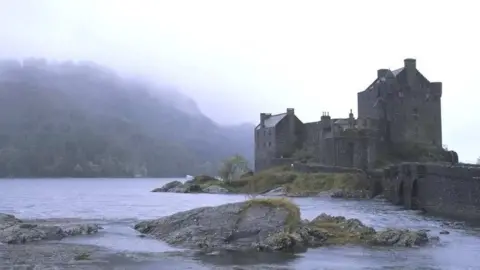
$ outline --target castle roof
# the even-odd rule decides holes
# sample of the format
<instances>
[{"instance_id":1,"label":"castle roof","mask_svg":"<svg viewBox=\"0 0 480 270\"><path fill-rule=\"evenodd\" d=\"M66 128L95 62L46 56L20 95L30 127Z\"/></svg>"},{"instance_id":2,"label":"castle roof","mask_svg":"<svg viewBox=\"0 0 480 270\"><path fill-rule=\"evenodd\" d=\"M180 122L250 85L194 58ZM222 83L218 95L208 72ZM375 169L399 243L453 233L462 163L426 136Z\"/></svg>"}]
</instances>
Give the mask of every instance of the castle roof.
<instances>
[{"instance_id":1,"label":"castle roof","mask_svg":"<svg viewBox=\"0 0 480 270\"><path fill-rule=\"evenodd\" d=\"M273 115L267 118L264 123L264 127L271 128L269 127L274 127L288 114L286 113L283 113L279 114ZM257 125L256 129L260 129L261 128L260 124L258 125Z\"/></svg>"},{"instance_id":2,"label":"castle roof","mask_svg":"<svg viewBox=\"0 0 480 270\"><path fill-rule=\"evenodd\" d=\"M392 72L395 77L401 73L404 69L404 67L400 68L397 69L392 71Z\"/></svg>"}]
</instances>

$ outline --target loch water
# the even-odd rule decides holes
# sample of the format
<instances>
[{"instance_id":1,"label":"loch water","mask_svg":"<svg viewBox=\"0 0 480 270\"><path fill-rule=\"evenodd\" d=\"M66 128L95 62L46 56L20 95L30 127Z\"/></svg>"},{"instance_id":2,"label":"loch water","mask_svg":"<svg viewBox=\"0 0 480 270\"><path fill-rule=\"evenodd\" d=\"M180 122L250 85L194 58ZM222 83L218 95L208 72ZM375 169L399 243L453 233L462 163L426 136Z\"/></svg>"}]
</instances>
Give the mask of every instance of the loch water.
<instances>
[{"instance_id":1,"label":"loch water","mask_svg":"<svg viewBox=\"0 0 480 270\"><path fill-rule=\"evenodd\" d=\"M405 210L380 199L358 201L335 199L325 197L292 199L299 205L303 218L311 219L322 213L357 218L366 224L378 229L390 227L417 229L429 229L431 234L440 236L440 243L418 248L374 248L353 246L330 247L311 249L305 253L297 255L275 254L231 254L227 256L201 255L176 248L156 240L139 237L139 233L131 227L140 220L155 218L181 211L203 206L211 206L247 200L245 195L150 193L152 189L161 186L172 179L138 179L10 179L0 180L0 212L12 214L22 219L78 219L100 223L105 228L99 234L67 238L61 241L66 244L94 245L104 248L113 254L101 265L102 269L301 269L309 270L320 269L480 269L480 231L468 226L459 228L449 227L444 219L423 215L417 212ZM118 261L118 254L122 254L133 260ZM449 230L449 235L438 234L443 230Z\"/></svg>"}]
</instances>

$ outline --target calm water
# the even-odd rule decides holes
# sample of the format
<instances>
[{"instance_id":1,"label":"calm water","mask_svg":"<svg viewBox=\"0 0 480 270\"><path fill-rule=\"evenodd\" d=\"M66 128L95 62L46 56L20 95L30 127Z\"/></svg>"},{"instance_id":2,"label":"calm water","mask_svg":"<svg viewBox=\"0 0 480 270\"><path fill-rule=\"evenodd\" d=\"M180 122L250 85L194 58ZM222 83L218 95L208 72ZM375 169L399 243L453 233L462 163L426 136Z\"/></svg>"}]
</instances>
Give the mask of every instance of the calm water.
<instances>
[{"instance_id":1,"label":"calm water","mask_svg":"<svg viewBox=\"0 0 480 270\"><path fill-rule=\"evenodd\" d=\"M243 201L247 198L242 195L151 193L150 190L172 179L16 179L14 180L0 180L0 212L13 214L20 218L31 219L72 218L98 221L102 223L105 230L98 234L91 236L67 238L64 242L95 245L107 248L114 253L144 254L159 258L158 254L167 254L179 250L155 240L142 238L131 228L137 220L154 218L202 206L211 206L231 202ZM405 249L368 248L354 247L318 248L297 256L276 255L238 256L221 257L215 256L174 256L147 263L140 261L135 269L215 269L219 267L223 269L235 269L233 265L242 265L246 270L261 265L270 266L270 269L451 269L480 269L480 233L472 228L461 229L445 228L441 219L423 216L411 211L405 211L380 200L358 201L333 200L329 198L299 198L294 200L300 207L304 218L312 218L323 212L330 214L354 217L375 228L398 227L421 229L430 229L432 234L437 235L443 229L450 231L450 235L440 235L441 241L434 246Z\"/></svg>"}]
</instances>

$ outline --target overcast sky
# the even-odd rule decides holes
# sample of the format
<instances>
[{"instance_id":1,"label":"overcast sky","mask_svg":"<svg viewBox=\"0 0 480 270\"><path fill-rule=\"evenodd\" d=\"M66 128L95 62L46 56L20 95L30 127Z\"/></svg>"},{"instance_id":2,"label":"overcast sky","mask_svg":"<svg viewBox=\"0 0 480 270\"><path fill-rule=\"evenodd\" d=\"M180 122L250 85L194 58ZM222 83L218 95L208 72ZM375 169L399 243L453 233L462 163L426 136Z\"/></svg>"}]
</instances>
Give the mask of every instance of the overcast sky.
<instances>
[{"instance_id":1,"label":"overcast sky","mask_svg":"<svg viewBox=\"0 0 480 270\"><path fill-rule=\"evenodd\" d=\"M478 116L480 95L479 65L480 59L480 18L476 1L367 1L316 1L245 0L239 1L127 0L0 0L0 56L35 56L56 59L79 59L92 60L125 71L146 75L164 82L175 84L182 91L197 101L202 111L220 123L258 122L260 112L280 113L288 107L294 107L298 116L305 122L319 120L322 111L329 111L332 117L347 117L350 108L356 111L356 93L363 90L375 79L377 68L401 68L404 57L416 58L418 68L430 81L443 81L442 109L444 144L458 151L462 160L475 161L480 152L477 141L480 136L480 120Z\"/></svg>"}]
</instances>

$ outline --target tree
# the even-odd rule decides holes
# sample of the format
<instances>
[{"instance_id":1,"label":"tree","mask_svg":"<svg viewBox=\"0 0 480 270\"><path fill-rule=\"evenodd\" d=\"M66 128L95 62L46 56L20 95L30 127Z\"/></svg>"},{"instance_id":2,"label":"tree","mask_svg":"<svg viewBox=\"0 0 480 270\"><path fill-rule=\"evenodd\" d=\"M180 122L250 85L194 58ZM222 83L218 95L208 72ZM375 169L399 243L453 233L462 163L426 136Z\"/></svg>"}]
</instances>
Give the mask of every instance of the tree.
<instances>
[{"instance_id":1,"label":"tree","mask_svg":"<svg viewBox=\"0 0 480 270\"><path fill-rule=\"evenodd\" d=\"M477 164L480 165L480 157L478 158L477 159Z\"/></svg>"},{"instance_id":2,"label":"tree","mask_svg":"<svg viewBox=\"0 0 480 270\"><path fill-rule=\"evenodd\" d=\"M229 158L224 160L222 165L219 171L219 176L225 181L229 182L235 180L237 180L242 175L246 173L250 170L248 166L248 161L242 156L237 154L232 157Z\"/></svg>"}]
</instances>

